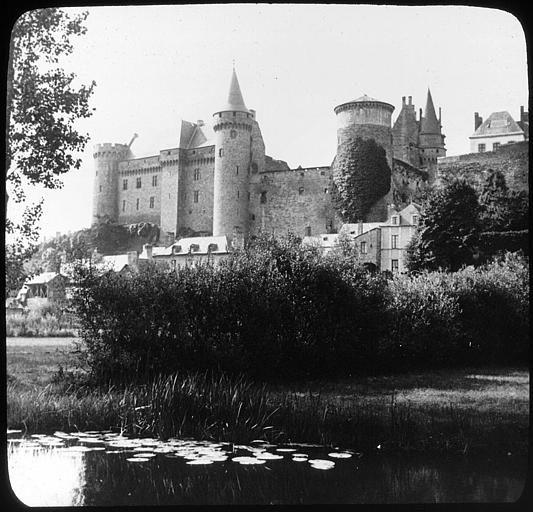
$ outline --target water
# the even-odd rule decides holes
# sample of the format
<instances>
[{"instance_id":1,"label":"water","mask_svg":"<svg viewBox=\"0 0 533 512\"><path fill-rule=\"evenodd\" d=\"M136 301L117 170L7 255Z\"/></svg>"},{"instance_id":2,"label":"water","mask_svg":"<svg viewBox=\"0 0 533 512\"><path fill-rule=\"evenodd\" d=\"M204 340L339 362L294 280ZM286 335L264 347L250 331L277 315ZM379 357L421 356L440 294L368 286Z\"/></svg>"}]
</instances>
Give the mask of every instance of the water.
<instances>
[{"instance_id":1,"label":"water","mask_svg":"<svg viewBox=\"0 0 533 512\"><path fill-rule=\"evenodd\" d=\"M299 445L276 446L257 441L246 446L173 439L165 443L152 439L128 439L109 432L78 433L77 439L59 432L53 436L23 437L17 432L9 432L8 437L8 462L11 486L16 496L26 505L34 506L105 505L109 506L132 505L281 504L458 502L504 502L517 500L523 490L527 466L526 458L508 457L502 460L479 458L392 457L378 454L367 455L347 450L327 450L319 446Z\"/></svg>"}]
</instances>

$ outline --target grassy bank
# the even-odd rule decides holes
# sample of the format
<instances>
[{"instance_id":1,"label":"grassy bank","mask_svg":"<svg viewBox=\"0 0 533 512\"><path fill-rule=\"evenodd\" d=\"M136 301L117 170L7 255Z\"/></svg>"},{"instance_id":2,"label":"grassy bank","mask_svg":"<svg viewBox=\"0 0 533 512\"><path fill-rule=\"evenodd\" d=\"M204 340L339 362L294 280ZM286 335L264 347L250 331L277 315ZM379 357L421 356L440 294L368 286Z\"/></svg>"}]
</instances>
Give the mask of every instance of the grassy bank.
<instances>
[{"instance_id":1,"label":"grassy bank","mask_svg":"<svg viewBox=\"0 0 533 512\"><path fill-rule=\"evenodd\" d=\"M344 446L367 452L377 450L420 450L447 453L458 452L525 453L527 447L529 412L529 374L527 370L514 368L500 369L481 368L436 372L309 382L294 385L258 386L243 379L203 374L169 376L143 386L95 388L80 385L83 369L77 369L77 358L74 351L38 345L30 347L7 347L8 386L7 391L8 428L20 428L35 432L117 428L136 434L158 435L165 437L176 435L239 442L260 438L276 442L308 442Z\"/></svg>"}]
</instances>

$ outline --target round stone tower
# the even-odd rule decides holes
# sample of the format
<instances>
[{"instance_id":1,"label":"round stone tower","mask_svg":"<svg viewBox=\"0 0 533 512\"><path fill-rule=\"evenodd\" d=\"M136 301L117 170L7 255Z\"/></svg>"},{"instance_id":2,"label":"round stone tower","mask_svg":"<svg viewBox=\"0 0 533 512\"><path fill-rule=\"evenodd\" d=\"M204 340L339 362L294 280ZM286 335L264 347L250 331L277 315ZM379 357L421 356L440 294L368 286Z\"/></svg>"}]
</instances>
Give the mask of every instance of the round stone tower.
<instances>
[{"instance_id":1,"label":"round stone tower","mask_svg":"<svg viewBox=\"0 0 533 512\"><path fill-rule=\"evenodd\" d=\"M126 158L129 151L128 145L122 144L103 143L105 144L95 144L93 156L95 160L95 173L93 197L93 209L92 224L97 223L99 219L106 217L115 222L117 221L118 215L118 162Z\"/></svg>"},{"instance_id":2,"label":"round stone tower","mask_svg":"<svg viewBox=\"0 0 533 512\"><path fill-rule=\"evenodd\" d=\"M227 235L233 242L235 237L241 238L247 235L249 227L249 177L250 173L253 114L245 106L235 71L233 71L227 103L221 110L215 113L213 127L215 134L214 200L213 207L213 236Z\"/></svg>"},{"instance_id":3,"label":"round stone tower","mask_svg":"<svg viewBox=\"0 0 533 512\"><path fill-rule=\"evenodd\" d=\"M338 105L334 110L337 118L337 126L338 148L349 141L359 137L365 139L373 139L385 149L389 166L392 170L392 160L393 156L392 145L391 117L395 106L364 95L358 99Z\"/></svg>"}]
</instances>

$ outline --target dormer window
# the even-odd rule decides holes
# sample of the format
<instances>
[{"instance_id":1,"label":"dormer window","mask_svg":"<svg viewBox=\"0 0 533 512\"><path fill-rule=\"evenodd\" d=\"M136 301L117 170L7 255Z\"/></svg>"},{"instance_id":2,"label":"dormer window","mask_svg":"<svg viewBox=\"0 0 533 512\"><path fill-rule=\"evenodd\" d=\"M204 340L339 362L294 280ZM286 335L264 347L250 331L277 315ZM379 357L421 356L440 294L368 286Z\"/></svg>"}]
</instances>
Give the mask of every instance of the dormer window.
<instances>
[{"instance_id":1,"label":"dormer window","mask_svg":"<svg viewBox=\"0 0 533 512\"><path fill-rule=\"evenodd\" d=\"M419 220L419 216L417 215L413 215L412 218L412 224L414 225L418 225Z\"/></svg>"},{"instance_id":2,"label":"dormer window","mask_svg":"<svg viewBox=\"0 0 533 512\"><path fill-rule=\"evenodd\" d=\"M199 244L191 244L190 247L190 252L197 252L201 249L200 248Z\"/></svg>"},{"instance_id":3,"label":"dormer window","mask_svg":"<svg viewBox=\"0 0 533 512\"><path fill-rule=\"evenodd\" d=\"M397 215L393 215L391 218L391 223L394 225L398 225L398 217Z\"/></svg>"},{"instance_id":4,"label":"dormer window","mask_svg":"<svg viewBox=\"0 0 533 512\"><path fill-rule=\"evenodd\" d=\"M177 254L181 252L182 248L180 245L174 245L172 249L173 254Z\"/></svg>"},{"instance_id":5,"label":"dormer window","mask_svg":"<svg viewBox=\"0 0 533 512\"><path fill-rule=\"evenodd\" d=\"M208 252L218 251L218 245L215 243L210 243L208 246Z\"/></svg>"}]
</instances>

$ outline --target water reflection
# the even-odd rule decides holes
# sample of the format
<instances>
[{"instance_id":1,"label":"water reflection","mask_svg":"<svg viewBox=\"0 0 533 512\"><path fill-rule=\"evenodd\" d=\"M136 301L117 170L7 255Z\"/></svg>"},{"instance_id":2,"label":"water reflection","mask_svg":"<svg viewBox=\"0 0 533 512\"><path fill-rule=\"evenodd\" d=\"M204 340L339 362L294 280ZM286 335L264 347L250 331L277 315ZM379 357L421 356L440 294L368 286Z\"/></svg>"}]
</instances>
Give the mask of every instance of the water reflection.
<instances>
[{"instance_id":1,"label":"water reflection","mask_svg":"<svg viewBox=\"0 0 533 512\"><path fill-rule=\"evenodd\" d=\"M23 503L33 506L88 505L100 506L137 505L359 503L462 502L499 502L517 500L523 490L527 460L514 460L495 461L463 459L409 458L368 456L347 450L325 450L321 447L304 445L276 446L258 442L246 446L172 439L165 443L152 439L129 439L110 432L87 432L74 435L59 433L53 436L38 436L21 439L19 434L10 434L8 454L10 480L14 492Z\"/></svg>"}]
</instances>

